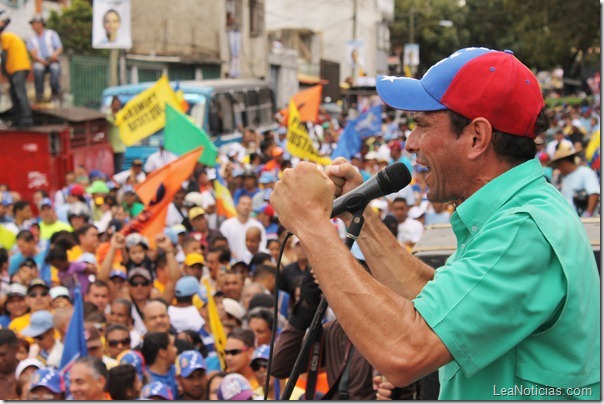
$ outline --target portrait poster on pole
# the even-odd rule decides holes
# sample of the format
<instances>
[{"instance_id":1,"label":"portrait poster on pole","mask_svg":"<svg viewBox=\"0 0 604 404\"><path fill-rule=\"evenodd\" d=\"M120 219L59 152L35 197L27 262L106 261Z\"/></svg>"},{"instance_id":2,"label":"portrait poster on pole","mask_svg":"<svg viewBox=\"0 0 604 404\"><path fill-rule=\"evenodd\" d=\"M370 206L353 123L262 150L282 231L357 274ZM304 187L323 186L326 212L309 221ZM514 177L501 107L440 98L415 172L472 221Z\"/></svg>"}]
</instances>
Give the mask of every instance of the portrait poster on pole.
<instances>
[{"instance_id":1,"label":"portrait poster on pole","mask_svg":"<svg viewBox=\"0 0 604 404\"><path fill-rule=\"evenodd\" d=\"M131 28L131 0L93 0L93 17L92 44L93 48L102 49L128 49L132 47Z\"/></svg>"}]
</instances>

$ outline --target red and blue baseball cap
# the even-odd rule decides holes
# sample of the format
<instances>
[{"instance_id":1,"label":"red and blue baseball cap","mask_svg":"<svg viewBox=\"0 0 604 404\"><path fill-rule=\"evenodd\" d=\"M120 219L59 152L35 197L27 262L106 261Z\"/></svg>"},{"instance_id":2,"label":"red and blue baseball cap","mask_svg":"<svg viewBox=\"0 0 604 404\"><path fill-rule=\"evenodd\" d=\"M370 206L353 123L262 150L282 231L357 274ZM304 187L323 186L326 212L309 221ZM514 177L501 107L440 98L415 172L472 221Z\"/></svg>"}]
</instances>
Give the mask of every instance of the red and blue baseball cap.
<instances>
[{"instance_id":1,"label":"red and blue baseball cap","mask_svg":"<svg viewBox=\"0 0 604 404\"><path fill-rule=\"evenodd\" d=\"M376 84L377 91L384 102L394 108L409 111L436 111L449 109L469 119L480 117L486 118L497 131L530 138L536 138L536 120L544 105L543 97L537 80L533 73L515 57L511 50L497 51L485 48L472 47L459 50L432 66L420 80L405 77L379 76Z\"/></svg>"}]
</instances>

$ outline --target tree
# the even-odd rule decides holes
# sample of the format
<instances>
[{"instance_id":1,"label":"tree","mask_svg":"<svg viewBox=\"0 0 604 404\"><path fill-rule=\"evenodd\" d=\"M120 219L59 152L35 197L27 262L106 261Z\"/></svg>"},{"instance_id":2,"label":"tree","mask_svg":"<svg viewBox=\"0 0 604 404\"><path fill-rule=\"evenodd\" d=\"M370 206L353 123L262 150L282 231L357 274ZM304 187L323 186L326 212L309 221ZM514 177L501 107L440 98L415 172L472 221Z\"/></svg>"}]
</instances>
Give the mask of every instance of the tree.
<instances>
[{"instance_id":1,"label":"tree","mask_svg":"<svg viewBox=\"0 0 604 404\"><path fill-rule=\"evenodd\" d=\"M510 49L531 68L542 70L562 66L567 76L578 77L586 61L599 66L600 50L600 6L598 0L395 0L395 20L391 27L391 42L393 46L408 43L410 32L410 14L414 13L415 32L414 39L420 46L420 68L418 73L459 48L474 46L482 46L499 50ZM452 21L454 26L445 28L434 23L444 19Z\"/></svg>"},{"instance_id":2,"label":"tree","mask_svg":"<svg viewBox=\"0 0 604 404\"><path fill-rule=\"evenodd\" d=\"M83 55L105 55L106 51L96 49L92 48L92 7L90 1L84 0L73 0L71 6L63 9L61 15L54 11L52 11L48 19L47 24L49 28L54 30L60 35L65 51Z\"/></svg>"}]
</instances>

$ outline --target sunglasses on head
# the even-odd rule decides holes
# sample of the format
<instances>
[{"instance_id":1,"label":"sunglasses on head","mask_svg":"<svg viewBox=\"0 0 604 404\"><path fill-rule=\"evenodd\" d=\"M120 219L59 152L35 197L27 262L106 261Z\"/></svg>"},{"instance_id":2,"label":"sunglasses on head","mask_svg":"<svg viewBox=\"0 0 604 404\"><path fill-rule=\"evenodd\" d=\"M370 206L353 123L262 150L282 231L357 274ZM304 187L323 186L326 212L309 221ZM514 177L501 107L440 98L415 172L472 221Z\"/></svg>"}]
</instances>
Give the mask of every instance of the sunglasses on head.
<instances>
[{"instance_id":1,"label":"sunglasses on head","mask_svg":"<svg viewBox=\"0 0 604 404\"><path fill-rule=\"evenodd\" d=\"M116 347L121 344L121 345L126 346L130 346L131 341L132 340L128 337L125 338L120 340L109 340L107 341L109 346L112 347Z\"/></svg>"},{"instance_id":2,"label":"sunglasses on head","mask_svg":"<svg viewBox=\"0 0 604 404\"><path fill-rule=\"evenodd\" d=\"M129 281L129 283L132 287L143 286L145 287L149 285L150 283L151 282L146 280L142 281L132 281L133 280Z\"/></svg>"},{"instance_id":3,"label":"sunglasses on head","mask_svg":"<svg viewBox=\"0 0 604 404\"><path fill-rule=\"evenodd\" d=\"M238 355L242 353L247 350L241 349L233 349L231 350L225 350L225 355L229 355L234 356Z\"/></svg>"},{"instance_id":4,"label":"sunglasses on head","mask_svg":"<svg viewBox=\"0 0 604 404\"><path fill-rule=\"evenodd\" d=\"M28 296L32 298L39 297L44 297L48 296L48 292L44 290L45 291L35 292L30 292L29 291Z\"/></svg>"},{"instance_id":5,"label":"sunglasses on head","mask_svg":"<svg viewBox=\"0 0 604 404\"><path fill-rule=\"evenodd\" d=\"M251 367L253 371L258 371L262 368L267 368L268 366L268 361L262 360L256 360L258 361L254 361L250 366Z\"/></svg>"}]
</instances>

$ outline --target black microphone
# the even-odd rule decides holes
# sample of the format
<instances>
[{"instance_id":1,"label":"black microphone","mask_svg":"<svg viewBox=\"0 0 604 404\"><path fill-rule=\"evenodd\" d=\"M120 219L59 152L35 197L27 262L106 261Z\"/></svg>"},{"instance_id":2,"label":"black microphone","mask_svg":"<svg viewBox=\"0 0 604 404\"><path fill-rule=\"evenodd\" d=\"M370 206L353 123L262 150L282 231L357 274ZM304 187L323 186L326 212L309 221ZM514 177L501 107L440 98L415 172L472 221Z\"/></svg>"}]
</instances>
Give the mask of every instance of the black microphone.
<instances>
[{"instance_id":1,"label":"black microphone","mask_svg":"<svg viewBox=\"0 0 604 404\"><path fill-rule=\"evenodd\" d=\"M380 171L368 180L353 190L341 196L334 200L331 218L335 217L345 212L355 212L366 207L370 201L376 198L396 192L402 189L411 182L411 175L405 164L400 162L391 165Z\"/></svg>"}]
</instances>

